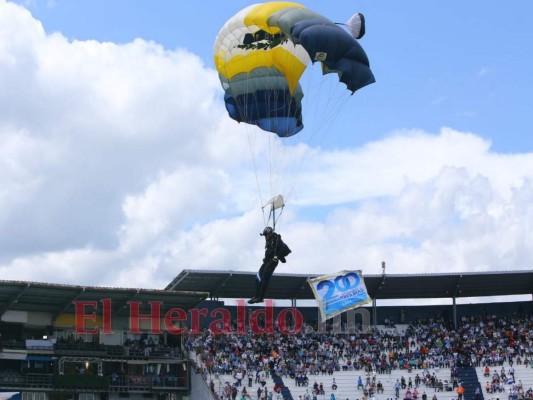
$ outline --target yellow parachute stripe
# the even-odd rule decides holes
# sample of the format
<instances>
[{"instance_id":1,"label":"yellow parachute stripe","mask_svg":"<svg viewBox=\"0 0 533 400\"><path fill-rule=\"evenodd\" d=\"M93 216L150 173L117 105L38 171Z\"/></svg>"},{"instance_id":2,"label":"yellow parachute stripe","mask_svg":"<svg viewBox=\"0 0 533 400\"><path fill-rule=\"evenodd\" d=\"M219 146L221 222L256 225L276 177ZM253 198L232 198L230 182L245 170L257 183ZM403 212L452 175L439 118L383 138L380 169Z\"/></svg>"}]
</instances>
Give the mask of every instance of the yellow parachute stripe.
<instances>
[{"instance_id":1,"label":"yellow parachute stripe","mask_svg":"<svg viewBox=\"0 0 533 400\"><path fill-rule=\"evenodd\" d=\"M247 26L256 25L261 29L271 34L275 34L280 32L279 28L275 26L268 26L268 18L273 14L283 9L292 7L301 8L306 8L302 5L297 3L291 2L268 2L266 3L260 4L253 8L253 10L246 15L244 19L244 25Z\"/></svg>"},{"instance_id":2,"label":"yellow parachute stripe","mask_svg":"<svg viewBox=\"0 0 533 400\"><path fill-rule=\"evenodd\" d=\"M281 47L278 47L270 50L259 50L251 52L243 56L236 56L227 61L219 55L215 58L215 64L220 74L226 78L229 79L240 73L249 73L253 70L260 67L275 67L285 75L290 89L292 94L297 86L298 82L306 67L293 53L288 51Z\"/></svg>"}]
</instances>

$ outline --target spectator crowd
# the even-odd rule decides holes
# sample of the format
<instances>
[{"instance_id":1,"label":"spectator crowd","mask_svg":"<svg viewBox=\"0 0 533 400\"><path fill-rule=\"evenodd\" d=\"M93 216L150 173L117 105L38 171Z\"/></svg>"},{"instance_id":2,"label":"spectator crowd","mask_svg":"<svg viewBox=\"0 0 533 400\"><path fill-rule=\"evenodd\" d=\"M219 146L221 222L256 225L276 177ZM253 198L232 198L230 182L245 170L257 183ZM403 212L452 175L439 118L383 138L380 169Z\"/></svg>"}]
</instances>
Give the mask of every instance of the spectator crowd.
<instances>
[{"instance_id":1,"label":"spectator crowd","mask_svg":"<svg viewBox=\"0 0 533 400\"><path fill-rule=\"evenodd\" d=\"M416 320L405 330L394 329L363 331L355 329L352 333L338 333L316 332L307 325L297 334L283 334L277 330L271 334L226 334L214 335L208 330L186 336L186 345L189 351L197 357L199 370L203 373L217 399L243 399L273 400L282 399L283 384L268 387L267 379L272 378L276 381L293 380L295 386L308 387L304 400L319 398L335 399L335 388L325 387L321 382L321 375L334 376L336 371L353 371L357 389L353 394L353 399L365 400L370 399L376 400L383 391L380 375L389 374L394 370L405 370L407 377L393 384L396 398L410 400L437 400L437 392L456 391L460 385L457 378L457 369L470 366L484 367L486 382L483 388L487 396L507 400L533 400L533 390L522 386L521 382L514 379L514 368L533 368L533 315L514 314L508 316L482 315L463 317L455 329L441 317L430 320ZM450 369L450 379L443 381L429 370ZM432 388L434 394L429 399L423 388ZM213 376L225 384L217 386L213 381ZM258 388L251 393L253 386Z\"/></svg>"}]
</instances>

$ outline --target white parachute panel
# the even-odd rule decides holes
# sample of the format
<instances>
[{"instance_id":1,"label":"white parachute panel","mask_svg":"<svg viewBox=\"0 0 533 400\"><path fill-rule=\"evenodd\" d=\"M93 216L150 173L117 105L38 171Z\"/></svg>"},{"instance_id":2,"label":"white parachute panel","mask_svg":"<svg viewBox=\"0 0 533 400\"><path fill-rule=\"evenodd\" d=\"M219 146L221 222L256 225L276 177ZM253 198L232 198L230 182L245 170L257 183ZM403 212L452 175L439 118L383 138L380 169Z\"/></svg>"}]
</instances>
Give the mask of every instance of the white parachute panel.
<instances>
[{"instance_id":1,"label":"white parachute panel","mask_svg":"<svg viewBox=\"0 0 533 400\"><path fill-rule=\"evenodd\" d=\"M363 14L359 13L355 13L346 23L346 25L352 34L355 39L359 39L363 37L365 33L365 20Z\"/></svg>"}]
</instances>

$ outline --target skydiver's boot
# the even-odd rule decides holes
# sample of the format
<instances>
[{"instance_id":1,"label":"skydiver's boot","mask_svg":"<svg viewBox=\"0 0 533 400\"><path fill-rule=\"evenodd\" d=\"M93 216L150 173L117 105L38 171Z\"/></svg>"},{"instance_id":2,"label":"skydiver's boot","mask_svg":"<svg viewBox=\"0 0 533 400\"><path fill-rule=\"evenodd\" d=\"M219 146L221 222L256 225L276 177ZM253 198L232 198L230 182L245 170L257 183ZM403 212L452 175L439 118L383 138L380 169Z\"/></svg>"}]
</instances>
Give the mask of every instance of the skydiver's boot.
<instances>
[{"instance_id":1,"label":"skydiver's boot","mask_svg":"<svg viewBox=\"0 0 533 400\"><path fill-rule=\"evenodd\" d=\"M264 297L267 289L268 288L267 283L266 283L262 285L260 293L256 298L257 301L255 302L260 303L264 301Z\"/></svg>"},{"instance_id":2,"label":"skydiver's boot","mask_svg":"<svg viewBox=\"0 0 533 400\"><path fill-rule=\"evenodd\" d=\"M255 286L256 284L256 294L252 298L248 300L248 304L253 304L261 302L259 299L260 293L261 292L262 280L259 274L259 272L256 277Z\"/></svg>"}]
</instances>

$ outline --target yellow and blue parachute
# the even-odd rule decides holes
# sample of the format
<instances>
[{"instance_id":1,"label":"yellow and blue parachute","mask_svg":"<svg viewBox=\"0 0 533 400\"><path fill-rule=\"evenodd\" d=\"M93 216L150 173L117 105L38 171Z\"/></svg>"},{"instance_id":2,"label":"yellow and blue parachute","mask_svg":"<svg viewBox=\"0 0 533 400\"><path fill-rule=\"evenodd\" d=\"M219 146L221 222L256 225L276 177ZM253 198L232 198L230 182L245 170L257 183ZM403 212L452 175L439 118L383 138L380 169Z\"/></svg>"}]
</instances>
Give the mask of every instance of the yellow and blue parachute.
<instances>
[{"instance_id":1,"label":"yellow and blue parachute","mask_svg":"<svg viewBox=\"0 0 533 400\"><path fill-rule=\"evenodd\" d=\"M290 137L303 129L302 110L303 93L299 81L309 63L321 62L323 74L336 73L349 91L353 92L375 81L365 52L356 39L364 34L364 21L359 13L356 22L350 20L350 28L363 21L363 26L358 35L352 34L337 24L298 3L288 2L268 2L247 7L228 20L219 32L214 45L214 61L225 93L224 97L226 108L231 118L239 122L256 125L263 130L275 133L281 137Z\"/></svg>"}]
</instances>

